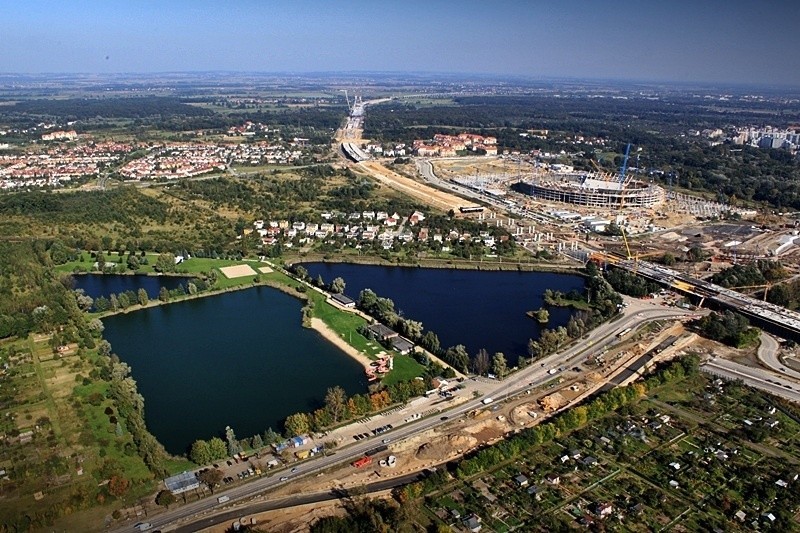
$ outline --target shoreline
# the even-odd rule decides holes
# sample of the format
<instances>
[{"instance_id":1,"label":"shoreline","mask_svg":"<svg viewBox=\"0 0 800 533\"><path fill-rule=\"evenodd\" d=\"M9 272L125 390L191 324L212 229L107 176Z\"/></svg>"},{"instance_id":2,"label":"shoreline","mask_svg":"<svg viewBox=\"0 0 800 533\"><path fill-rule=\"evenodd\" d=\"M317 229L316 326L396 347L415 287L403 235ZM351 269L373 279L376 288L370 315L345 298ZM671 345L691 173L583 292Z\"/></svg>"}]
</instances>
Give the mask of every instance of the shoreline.
<instances>
[{"instance_id":1,"label":"shoreline","mask_svg":"<svg viewBox=\"0 0 800 533\"><path fill-rule=\"evenodd\" d=\"M304 255L291 255L285 258L285 263L291 265L295 264L314 263L339 264L356 264L388 267L446 269L459 270L494 271L508 271L558 273L570 275L581 275L582 265L575 265L559 263L555 264L550 264L546 262L526 263L518 262L498 262L426 258L418 259L414 262L403 262L389 261L377 256L327 256L323 254L308 254Z\"/></svg>"},{"instance_id":2,"label":"shoreline","mask_svg":"<svg viewBox=\"0 0 800 533\"><path fill-rule=\"evenodd\" d=\"M341 350L346 354L364 366L365 369L369 368L373 360L349 344L327 325L323 320L313 316L310 321L310 327L328 341Z\"/></svg>"}]
</instances>

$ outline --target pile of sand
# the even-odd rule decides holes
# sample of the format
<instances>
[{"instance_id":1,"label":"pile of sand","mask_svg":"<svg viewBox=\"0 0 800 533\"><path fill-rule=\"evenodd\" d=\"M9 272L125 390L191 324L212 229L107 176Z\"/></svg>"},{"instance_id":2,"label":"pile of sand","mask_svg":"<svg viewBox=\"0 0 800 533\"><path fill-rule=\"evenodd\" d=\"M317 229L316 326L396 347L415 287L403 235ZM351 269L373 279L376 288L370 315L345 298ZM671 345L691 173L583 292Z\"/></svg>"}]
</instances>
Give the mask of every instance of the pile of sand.
<instances>
[{"instance_id":1,"label":"pile of sand","mask_svg":"<svg viewBox=\"0 0 800 533\"><path fill-rule=\"evenodd\" d=\"M418 448L415 456L417 460L426 461L432 461L436 462L446 460L459 450L465 451L473 447L478 443L477 439L471 436L457 435L451 435L438 438L422 445Z\"/></svg>"},{"instance_id":2,"label":"pile of sand","mask_svg":"<svg viewBox=\"0 0 800 533\"><path fill-rule=\"evenodd\" d=\"M226 278L230 279L247 276L252 276L256 275L256 271L249 265L245 264L238 265L218 268Z\"/></svg>"}]
</instances>

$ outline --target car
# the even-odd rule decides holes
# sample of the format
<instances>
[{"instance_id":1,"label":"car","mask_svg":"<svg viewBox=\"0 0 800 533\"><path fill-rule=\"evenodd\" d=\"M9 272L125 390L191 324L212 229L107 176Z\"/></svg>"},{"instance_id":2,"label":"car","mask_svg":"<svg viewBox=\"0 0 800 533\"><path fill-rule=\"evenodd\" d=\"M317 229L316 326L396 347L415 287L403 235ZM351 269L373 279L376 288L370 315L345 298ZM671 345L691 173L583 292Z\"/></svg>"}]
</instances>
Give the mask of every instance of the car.
<instances>
[{"instance_id":1,"label":"car","mask_svg":"<svg viewBox=\"0 0 800 533\"><path fill-rule=\"evenodd\" d=\"M280 479L281 483L282 482L288 481L289 477L285 476L282 476Z\"/></svg>"},{"instance_id":2,"label":"car","mask_svg":"<svg viewBox=\"0 0 800 533\"><path fill-rule=\"evenodd\" d=\"M392 440L389 438L384 438L382 441L383 444L386 444L390 442Z\"/></svg>"},{"instance_id":3,"label":"car","mask_svg":"<svg viewBox=\"0 0 800 533\"><path fill-rule=\"evenodd\" d=\"M146 531L152 529L153 525L148 522L140 522L136 524L133 527L139 531Z\"/></svg>"},{"instance_id":4,"label":"car","mask_svg":"<svg viewBox=\"0 0 800 533\"><path fill-rule=\"evenodd\" d=\"M443 416L439 419L443 421L450 419L449 418L448 416L447 416Z\"/></svg>"},{"instance_id":5,"label":"car","mask_svg":"<svg viewBox=\"0 0 800 533\"><path fill-rule=\"evenodd\" d=\"M219 465L217 464L213 464L213 468L218 469L219 467Z\"/></svg>"},{"instance_id":6,"label":"car","mask_svg":"<svg viewBox=\"0 0 800 533\"><path fill-rule=\"evenodd\" d=\"M227 460L227 466L232 466L232 464L233 464L231 460Z\"/></svg>"},{"instance_id":7,"label":"car","mask_svg":"<svg viewBox=\"0 0 800 533\"><path fill-rule=\"evenodd\" d=\"M298 471L298 467L294 467L291 469L291 473L296 473Z\"/></svg>"}]
</instances>

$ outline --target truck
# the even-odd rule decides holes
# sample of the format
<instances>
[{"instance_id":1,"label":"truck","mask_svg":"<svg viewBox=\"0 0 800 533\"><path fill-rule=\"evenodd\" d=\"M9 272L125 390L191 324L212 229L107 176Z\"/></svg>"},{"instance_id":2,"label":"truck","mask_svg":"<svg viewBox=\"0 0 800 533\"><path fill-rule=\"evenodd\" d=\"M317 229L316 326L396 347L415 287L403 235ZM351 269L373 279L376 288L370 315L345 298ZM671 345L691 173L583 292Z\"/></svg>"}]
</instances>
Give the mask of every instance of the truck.
<instances>
[{"instance_id":1,"label":"truck","mask_svg":"<svg viewBox=\"0 0 800 533\"><path fill-rule=\"evenodd\" d=\"M493 398L489 397L486 398L482 400L482 402L485 405L487 405L493 402Z\"/></svg>"},{"instance_id":2,"label":"truck","mask_svg":"<svg viewBox=\"0 0 800 533\"><path fill-rule=\"evenodd\" d=\"M368 465L372 462L372 458L369 456L365 456L353 462L352 465L353 466L357 468L361 468Z\"/></svg>"},{"instance_id":3,"label":"truck","mask_svg":"<svg viewBox=\"0 0 800 533\"><path fill-rule=\"evenodd\" d=\"M217 499L220 504L228 502L230 499L230 497L228 496L221 496Z\"/></svg>"}]
</instances>

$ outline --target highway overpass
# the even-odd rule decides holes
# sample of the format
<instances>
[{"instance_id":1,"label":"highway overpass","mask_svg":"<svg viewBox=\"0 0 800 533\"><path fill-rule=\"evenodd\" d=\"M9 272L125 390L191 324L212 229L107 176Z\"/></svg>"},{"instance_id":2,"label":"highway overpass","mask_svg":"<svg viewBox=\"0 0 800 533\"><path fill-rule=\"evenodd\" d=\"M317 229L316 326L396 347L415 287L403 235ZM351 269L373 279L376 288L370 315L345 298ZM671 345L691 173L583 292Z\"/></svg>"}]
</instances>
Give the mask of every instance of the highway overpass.
<instances>
[{"instance_id":1,"label":"highway overpass","mask_svg":"<svg viewBox=\"0 0 800 533\"><path fill-rule=\"evenodd\" d=\"M699 305L709 302L719 307L734 310L749 318L753 323L783 337L800 341L800 313L740 293L731 289L692 277L661 265L639 260L629 260L605 254L605 258L616 266L647 278L669 288L691 296L697 299Z\"/></svg>"}]
</instances>

